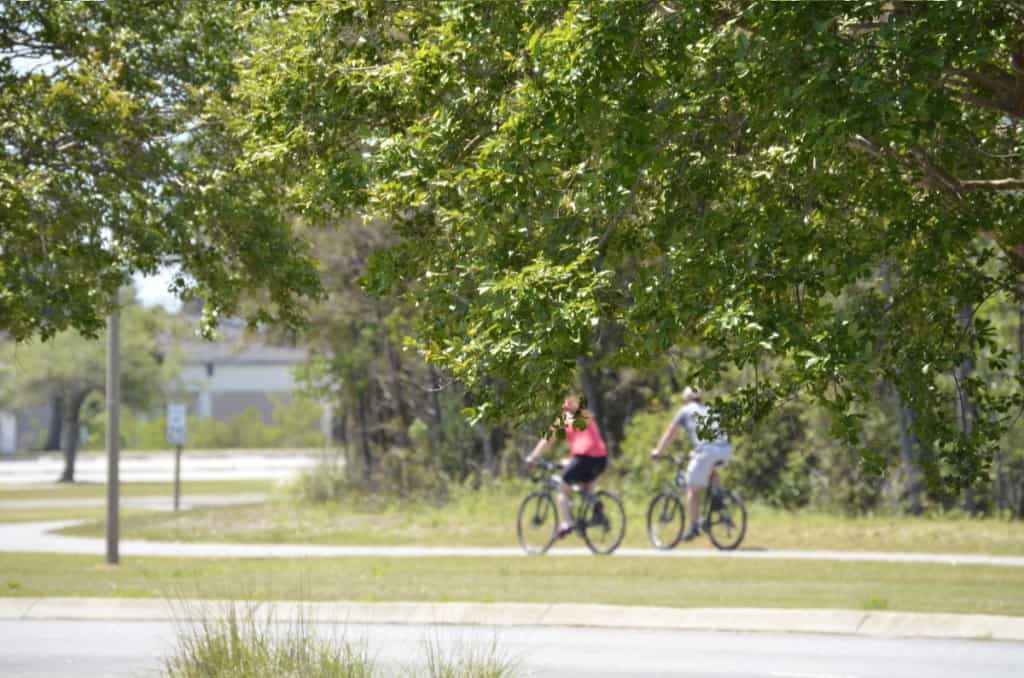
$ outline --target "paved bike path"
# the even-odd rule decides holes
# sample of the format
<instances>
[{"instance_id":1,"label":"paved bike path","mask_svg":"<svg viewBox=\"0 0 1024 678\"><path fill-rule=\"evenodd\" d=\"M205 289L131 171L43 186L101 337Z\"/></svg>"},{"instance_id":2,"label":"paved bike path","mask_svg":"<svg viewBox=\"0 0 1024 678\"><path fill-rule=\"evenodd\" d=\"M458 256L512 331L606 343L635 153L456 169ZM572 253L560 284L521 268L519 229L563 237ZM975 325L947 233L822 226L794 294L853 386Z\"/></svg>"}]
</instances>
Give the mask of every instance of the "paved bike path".
<instances>
[{"instance_id":1,"label":"paved bike path","mask_svg":"<svg viewBox=\"0 0 1024 678\"><path fill-rule=\"evenodd\" d=\"M526 557L517 547L403 546L346 546L303 544L258 544L173 542L121 540L120 553L126 556L148 556L205 558L373 557L410 558L436 557ZM803 560L859 562L922 563L1024 567L1024 557L963 554L901 553L838 551L759 550L726 552L709 549L678 548L671 551L659 551L652 548L619 548L614 557L667 558L709 558L763 560ZM105 553L105 540L101 538L75 537L53 534L52 531L78 525L82 520L0 524L0 552L37 552L100 555ZM579 547L556 546L545 557L572 557L591 556L590 550Z\"/></svg>"}]
</instances>

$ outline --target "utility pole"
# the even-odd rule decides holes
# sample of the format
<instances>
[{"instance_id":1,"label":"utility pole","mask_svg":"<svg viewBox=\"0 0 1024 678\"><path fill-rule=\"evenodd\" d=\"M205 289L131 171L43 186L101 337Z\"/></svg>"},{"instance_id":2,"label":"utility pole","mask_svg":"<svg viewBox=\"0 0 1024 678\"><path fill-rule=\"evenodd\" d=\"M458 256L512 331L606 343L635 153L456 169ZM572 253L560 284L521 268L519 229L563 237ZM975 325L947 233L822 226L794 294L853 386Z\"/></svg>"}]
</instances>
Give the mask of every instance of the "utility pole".
<instances>
[{"instance_id":1,"label":"utility pole","mask_svg":"<svg viewBox=\"0 0 1024 678\"><path fill-rule=\"evenodd\" d=\"M106 392L107 423L106 432L107 466L107 508L106 531L106 562L115 565L119 562L119 465L120 431L119 423L120 405L120 294L115 295L115 304L108 318Z\"/></svg>"}]
</instances>

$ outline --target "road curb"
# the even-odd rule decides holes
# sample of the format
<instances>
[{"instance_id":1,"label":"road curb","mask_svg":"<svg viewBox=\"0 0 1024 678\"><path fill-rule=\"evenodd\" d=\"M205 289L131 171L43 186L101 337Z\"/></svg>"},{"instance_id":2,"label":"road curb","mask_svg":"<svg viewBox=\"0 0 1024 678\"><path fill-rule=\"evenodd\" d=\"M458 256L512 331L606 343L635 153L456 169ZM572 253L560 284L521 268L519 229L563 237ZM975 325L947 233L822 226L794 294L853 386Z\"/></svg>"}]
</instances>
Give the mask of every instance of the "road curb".
<instances>
[{"instance_id":1,"label":"road curb","mask_svg":"<svg viewBox=\"0 0 1024 678\"><path fill-rule=\"evenodd\" d=\"M305 622L351 624L420 624L504 626L550 626L637 629L833 634L901 638L980 639L1024 642L1024 617L910 613L902 612L810 609L704 608L672 608L574 604L362 602L307 602L281 601L265 603L245 601L77 598L0 598L0 620L189 621L222 617L234 612L277 622Z\"/></svg>"}]
</instances>

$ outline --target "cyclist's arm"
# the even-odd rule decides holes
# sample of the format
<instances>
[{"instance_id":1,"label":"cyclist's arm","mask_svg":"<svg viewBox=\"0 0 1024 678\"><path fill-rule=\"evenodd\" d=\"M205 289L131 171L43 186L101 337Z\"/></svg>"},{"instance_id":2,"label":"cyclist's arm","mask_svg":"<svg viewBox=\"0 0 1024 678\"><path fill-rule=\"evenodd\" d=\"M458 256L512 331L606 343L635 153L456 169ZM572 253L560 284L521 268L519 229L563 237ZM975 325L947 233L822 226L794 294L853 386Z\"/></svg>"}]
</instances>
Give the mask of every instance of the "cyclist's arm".
<instances>
[{"instance_id":1,"label":"cyclist's arm","mask_svg":"<svg viewBox=\"0 0 1024 678\"><path fill-rule=\"evenodd\" d=\"M675 438L680 427L674 420L672 421L665 430L656 446L651 454L654 459L661 456L670 445Z\"/></svg>"},{"instance_id":2,"label":"cyclist's arm","mask_svg":"<svg viewBox=\"0 0 1024 678\"><path fill-rule=\"evenodd\" d=\"M555 441L555 436L542 437L535 446L532 452L527 456L525 460L527 464L532 464L543 454L548 450Z\"/></svg>"}]
</instances>

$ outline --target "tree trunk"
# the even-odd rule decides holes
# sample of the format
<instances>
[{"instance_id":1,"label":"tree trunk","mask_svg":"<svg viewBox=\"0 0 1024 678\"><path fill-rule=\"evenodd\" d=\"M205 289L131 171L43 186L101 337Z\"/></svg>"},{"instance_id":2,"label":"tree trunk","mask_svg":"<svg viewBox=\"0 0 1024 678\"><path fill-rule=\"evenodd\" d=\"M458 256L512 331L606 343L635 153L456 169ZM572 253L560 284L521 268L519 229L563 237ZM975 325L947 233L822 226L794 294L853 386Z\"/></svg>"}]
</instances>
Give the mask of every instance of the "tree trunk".
<instances>
[{"instance_id":1,"label":"tree trunk","mask_svg":"<svg viewBox=\"0 0 1024 678\"><path fill-rule=\"evenodd\" d=\"M369 427L368 407L365 393L360 393L358 401L358 413L360 428L360 437L364 468L364 479L369 486L372 482L373 458Z\"/></svg>"},{"instance_id":2,"label":"tree trunk","mask_svg":"<svg viewBox=\"0 0 1024 678\"><path fill-rule=\"evenodd\" d=\"M912 430L914 415L912 408L904 403L898 391L893 384L888 384L894 396L899 426L899 439L901 458L907 478L904 492L909 500L909 510L912 515L919 515L922 511L922 503L921 499L922 487L915 451L917 440ZM881 264L882 290L886 297L891 297L893 293L892 286L892 275L890 263L886 258Z\"/></svg>"},{"instance_id":3,"label":"tree trunk","mask_svg":"<svg viewBox=\"0 0 1024 678\"><path fill-rule=\"evenodd\" d=\"M430 388L431 415L429 424L431 441L434 446L434 455L439 454L442 441L442 434L443 416L439 394L441 386L440 376L434 365L429 365L429 372L431 381Z\"/></svg>"},{"instance_id":4,"label":"tree trunk","mask_svg":"<svg viewBox=\"0 0 1024 678\"><path fill-rule=\"evenodd\" d=\"M348 429L348 412L339 411L334 414L332 422L332 433L334 442L344 448L348 448L349 444Z\"/></svg>"},{"instance_id":5,"label":"tree trunk","mask_svg":"<svg viewBox=\"0 0 1024 678\"><path fill-rule=\"evenodd\" d=\"M64 469L58 480L61 484L74 482L75 464L79 442L80 426L80 410L88 392L80 392L72 395L65 403L63 410L62 433L62 450L64 458Z\"/></svg>"},{"instance_id":6,"label":"tree trunk","mask_svg":"<svg viewBox=\"0 0 1024 678\"><path fill-rule=\"evenodd\" d=\"M491 429L483 425L477 425L476 430L482 444L482 468L483 474L490 478L494 477L494 460L495 456L494 441L491 433Z\"/></svg>"},{"instance_id":7,"label":"tree trunk","mask_svg":"<svg viewBox=\"0 0 1024 678\"><path fill-rule=\"evenodd\" d=\"M499 428L492 428L490 431L491 446L494 456L491 466L489 468L489 473L491 477L496 477L499 471L498 464L502 456L503 451L505 447L505 433L503 429Z\"/></svg>"},{"instance_id":8,"label":"tree trunk","mask_svg":"<svg viewBox=\"0 0 1024 678\"><path fill-rule=\"evenodd\" d=\"M47 437L43 449L45 451L54 451L62 449L61 448L64 401L62 394L56 394L51 397L50 404L51 405L50 418Z\"/></svg>"},{"instance_id":9,"label":"tree trunk","mask_svg":"<svg viewBox=\"0 0 1024 678\"><path fill-rule=\"evenodd\" d=\"M580 372L581 380L587 407L593 415L596 424L600 433L607 444L611 445L613 441L608 440L605 428L602 424L603 418L603 409L598 381L596 376L591 368L589 358L581 357L576 360Z\"/></svg>"},{"instance_id":10,"label":"tree trunk","mask_svg":"<svg viewBox=\"0 0 1024 678\"><path fill-rule=\"evenodd\" d=\"M412 422L412 416L404 395L404 390L401 383L401 360L393 344L388 337L382 316L379 302L375 307L378 323L383 335L391 373L391 382L390 389L402 426L398 442L399 445L407 446L411 443L408 434L409 428Z\"/></svg>"},{"instance_id":11,"label":"tree trunk","mask_svg":"<svg viewBox=\"0 0 1024 678\"><path fill-rule=\"evenodd\" d=\"M961 434L966 437L972 434L976 417L976 407L969 392L963 385L973 372L975 367L973 359L967 359L956 369L957 385L957 404L958 424ZM969 336L972 323L972 308L968 305L960 309L959 320L967 335ZM964 509L969 514L974 514L976 507L973 487L967 487L964 491Z\"/></svg>"},{"instance_id":12,"label":"tree trunk","mask_svg":"<svg viewBox=\"0 0 1024 678\"><path fill-rule=\"evenodd\" d=\"M899 437L901 457L906 475L905 493L909 501L909 512L913 515L920 515L922 511L921 493L922 489L920 478L915 460L914 450L916 439L912 432L913 413L910 407L903 405L897 392L896 397L896 404L899 417Z\"/></svg>"}]
</instances>

